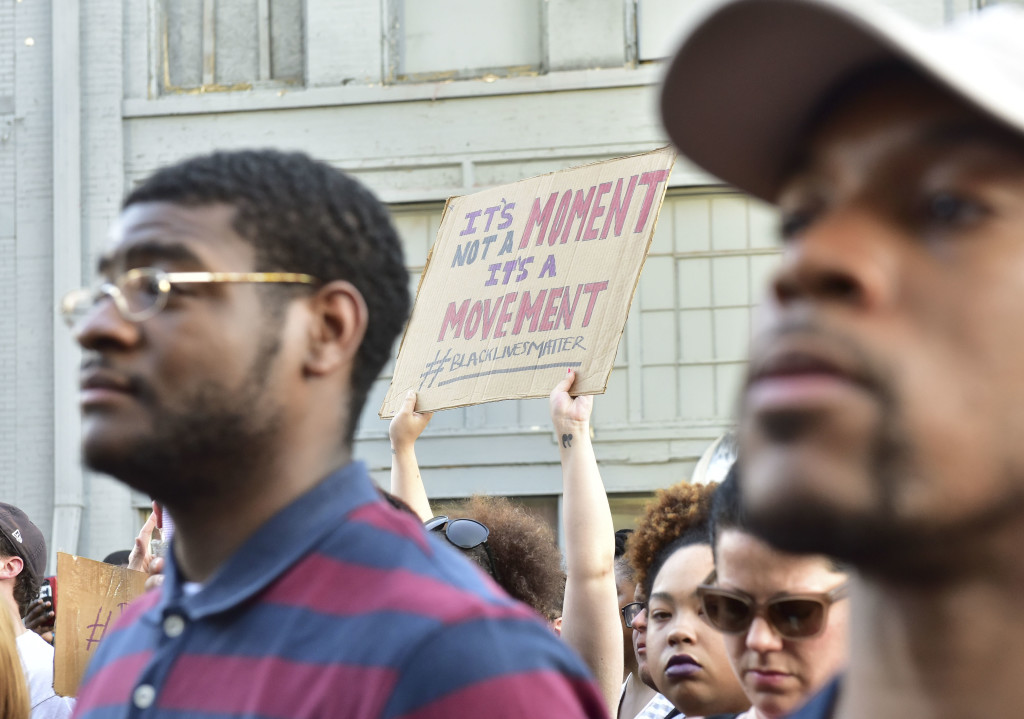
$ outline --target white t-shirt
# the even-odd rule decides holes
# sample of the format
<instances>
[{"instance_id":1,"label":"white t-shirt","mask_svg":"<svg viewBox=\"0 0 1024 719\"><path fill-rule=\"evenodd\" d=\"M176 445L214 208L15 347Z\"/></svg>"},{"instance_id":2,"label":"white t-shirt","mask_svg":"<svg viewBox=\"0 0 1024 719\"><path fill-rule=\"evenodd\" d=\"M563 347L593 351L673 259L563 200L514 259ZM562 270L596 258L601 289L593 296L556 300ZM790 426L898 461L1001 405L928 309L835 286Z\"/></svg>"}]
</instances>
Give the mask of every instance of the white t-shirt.
<instances>
[{"instance_id":1,"label":"white t-shirt","mask_svg":"<svg viewBox=\"0 0 1024 719\"><path fill-rule=\"evenodd\" d=\"M32 719L66 719L71 716L74 705L74 699L57 696L53 688L54 674L54 648L33 631L24 631L17 639L17 645L23 668L29 684Z\"/></svg>"}]
</instances>

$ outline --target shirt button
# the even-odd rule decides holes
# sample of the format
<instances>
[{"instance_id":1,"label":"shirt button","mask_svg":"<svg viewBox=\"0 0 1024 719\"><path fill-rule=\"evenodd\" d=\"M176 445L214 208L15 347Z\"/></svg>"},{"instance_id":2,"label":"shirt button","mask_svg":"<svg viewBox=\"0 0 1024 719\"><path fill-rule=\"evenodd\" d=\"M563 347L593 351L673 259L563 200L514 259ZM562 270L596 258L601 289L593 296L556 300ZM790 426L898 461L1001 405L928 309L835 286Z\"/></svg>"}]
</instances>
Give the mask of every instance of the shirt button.
<instances>
[{"instance_id":1,"label":"shirt button","mask_svg":"<svg viewBox=\"0 0 1024 719\"><path fill-rule=\"evenodd\" d=\"M172 614L163 619L163 629L166 636L170 638L174 638L180 636L183 632L185 628L185 621L180 615Z\"/></svg>"},{"instance_id":2,"label":"shirt button","mask_svg":"<svg viewBox=\"0 0 1024 719\"><path fill-rule=\"evenodd\" d=\"M140 709L146 709L152 705L156 695L155 689L152 685L142 684L137 687L133 693L133 704Z\"/></svg>"}]
</instances>

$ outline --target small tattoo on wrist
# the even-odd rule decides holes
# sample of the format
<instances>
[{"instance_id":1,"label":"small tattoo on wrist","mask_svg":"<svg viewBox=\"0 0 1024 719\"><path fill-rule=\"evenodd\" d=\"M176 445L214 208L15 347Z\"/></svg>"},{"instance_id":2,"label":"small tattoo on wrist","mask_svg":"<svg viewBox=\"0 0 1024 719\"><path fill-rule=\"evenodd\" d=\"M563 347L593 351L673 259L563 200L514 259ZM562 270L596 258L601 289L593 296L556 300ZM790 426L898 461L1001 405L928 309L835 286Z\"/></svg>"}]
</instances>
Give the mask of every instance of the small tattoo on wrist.
<instances>
[{"instance_id":1,"label":"small tattoo on wrist","mask_svg":"<svg viewBox=\"0 0 1024 719\"><path fill-rule=\"evenodd\" d=\"M573 434L563 434L561 438L563 448L571 448L571 442L573 438Z\"/></svg>"}]
</instances>

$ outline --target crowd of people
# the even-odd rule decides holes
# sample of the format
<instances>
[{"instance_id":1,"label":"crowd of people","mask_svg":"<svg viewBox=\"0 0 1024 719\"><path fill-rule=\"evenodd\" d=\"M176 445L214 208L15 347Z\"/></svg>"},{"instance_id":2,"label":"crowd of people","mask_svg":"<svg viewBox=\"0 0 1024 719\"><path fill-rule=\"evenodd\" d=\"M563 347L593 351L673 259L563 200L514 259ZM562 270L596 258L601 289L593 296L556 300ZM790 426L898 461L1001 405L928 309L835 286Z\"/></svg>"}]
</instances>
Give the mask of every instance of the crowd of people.
<instances>
[{"instance_id":1,"label":"crowd of people","mask_svg":"<svg viewBox=\"0 0 1024 719\"><path fill-rule=\"evenodd\" d=\"M414 445L432 415L415 411L416 394L411 391L389 427L394 457L390 492L379 490L380 498L398 511L412 516L475 564L512 598L530 607L586 663L602 696L600 717L656 719L679 716L755 719L778 719L801 705L841 670L845 658L846 612L829 606L844 599L845 575L829 558L784 554L752 535L741 520L734 464L723 484L682 482L659 492L634 529L615 531L590 439L589 422L594 400L589 396L572 397L573 370L551 392L552 423L557 431L571 431L581 439L563 452L563 523L566 529L564 559L550 525L505 497L479 496L433 509L416 460ZM0 543L9 563L22 563L21 579L8 585L17 610L36 634L11 621L34 646L45 647L42 661L32 662L18 640L28 678L12 676L11 685L31 690L33 717L68 717L75 702L52 693L53 652L38 635L53 634L51 602L35 597L46 549L39 529L17 508L0 504ZM163 508L156 504L131 551L114 552L104 560L148 572L162 581L162 568L149 548ZM14 533L24 541L16 548L9 537Z\"/></svg>"},{"instance_id":2,"label":"crowd of people","mask_svg":"<svg viewBox=\"0 0 1024 719\"><path fill-rule=\"evenodd\" d=\"M577 376L570 368L549 395L553 429L578 439L561 444L563 555L548 525L503 497L479 497L434 508L416 460L415 442L431 421L411 391L389 427L393 459L390 492L377 487L351 452L357 418L407 316L410 299L400 243L383 205L356 180L305 155L268 150L214 153L161 169L128 195L98 267L103 284L68 294L61 308L83 352L81 395L84 461L158 501L126 563L152 573L152 586L104 636L74 700L53 693L52 601L38 596L48 555L42 533L18 507L0 503L0 713L4 717L313 717L666 719L677 716L754 719L1015 717L1024 706L1024 686L1015 676L1024 636L1017 600L1024 580L1024 456L1016 429L1024 423L1024 343L1018 330L1024 263L1024 12L996 8L937 31L923 31L880 9L843 0L719 0L692 21L661 88L664 126L681 151L709 172L781 208L783 259L769 284L739 405L736 451L723 482L682 482L661 490L632 529L615 532L589 428L594 398L571 393ZM152 557L149 538L166 517L175 534L166 557Z\"/></svg>"}]
</instances>

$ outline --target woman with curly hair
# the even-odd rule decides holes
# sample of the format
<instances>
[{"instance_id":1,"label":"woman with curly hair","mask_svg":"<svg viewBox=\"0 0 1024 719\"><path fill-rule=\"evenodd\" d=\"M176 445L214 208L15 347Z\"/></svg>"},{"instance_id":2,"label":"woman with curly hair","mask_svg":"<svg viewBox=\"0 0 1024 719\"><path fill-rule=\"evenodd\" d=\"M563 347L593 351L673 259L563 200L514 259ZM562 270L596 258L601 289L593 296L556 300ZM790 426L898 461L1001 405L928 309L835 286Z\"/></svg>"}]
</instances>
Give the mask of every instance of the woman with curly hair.
<instances>
[{"instance_id":1,"label":"woman with curly hair","mask_svg":"<svg viewBox=\"0 0 1024 719\"><path fill-rule=\"evenodd\" d=\"M565 578L561 568L562 559L553 530L545 523L505 497L474 495L468 499L443 505L436 511L441 515L475 520L490 530L486 541L493 560L493 567L489 566L486 552L466 552L468 556L489 572L509 595L533 608L550 623L554 624L561 617Z\"/></svg>"},{"instance_id":2,"label":"woman with curly hair","mask_svg":"<svg viewBox=\"0 0 1024 719\"><path fill-rule=\"evenodd\" d=\"M565 584L561 555L554 532L544 522L504 497L476 495L466 500L450 503L439 509L436 517L428 499L414 450L415 441L428 425L433 413L415 411L416 393L410 391L389 426L393 457L391 473L391 494L406 503L431 530L443 532L452 541L444 516L452 521L469 520L483 526L461 525L476 529L483 541L471 548L460 547L465 555L478 564L512 597L530 606L559 630Z\"/></svg>"},{"instance_id":3,"label":"woman with curly hair","mask_svg":"<svg viewBox=\"0 0 1024 719\"><path fill-rule=\"evenodd\" d=\"M641 612L633 622L634 628L646 633L646 660L652 678L658 689L685 716L705 716L743 711L750 704L733 671L721 635L701 620L697 587L708 582L713 575L714 563L710 542L709 522L711 499L716 486L681 483L659 492L629 541L629 552L643 596L647 597L646 612Z\"/></svg>"}]
</instances>

